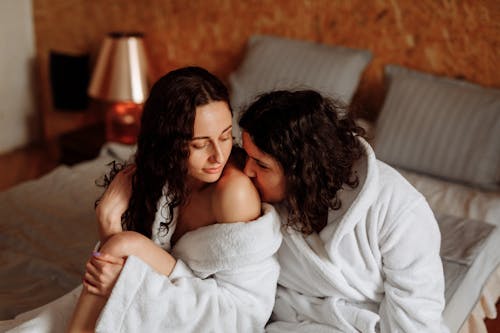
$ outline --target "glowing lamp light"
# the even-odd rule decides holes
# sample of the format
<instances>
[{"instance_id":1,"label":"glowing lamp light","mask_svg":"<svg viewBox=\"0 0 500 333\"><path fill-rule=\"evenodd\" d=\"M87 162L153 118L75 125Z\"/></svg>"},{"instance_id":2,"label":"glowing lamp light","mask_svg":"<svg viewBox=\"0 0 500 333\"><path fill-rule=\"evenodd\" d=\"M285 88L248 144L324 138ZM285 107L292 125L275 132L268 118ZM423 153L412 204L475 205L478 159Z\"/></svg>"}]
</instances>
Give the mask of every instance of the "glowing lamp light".
<instances>
[{"instance_id":1,"label":"glowing lamp light","mask_svg":"<svg viewBox=\"0 0 500 333\"><path fill-rule=\"evenodd\" d=\"M149 91L149 71L147 58L143 41L143 35L139 33L112 32L106 37L101 47L92 76L88 91L90 97L107 103L106 116L106 140L127 144L135 144L140 128L140 118L143 106Z\"/></svg>"},{"instance_id":2,"label":"glowing lamp light","mask_svg":"<svg viewBox=\"0 0 500 333\"><path fill-rule=\"evenodd\" d=\"M142 104L138 104L131 102L118 102L116 103L112 103L106 113L106 140L128 144L135 144L140 128L140 120L142 112Z\"/></svg>"}]
</instances>

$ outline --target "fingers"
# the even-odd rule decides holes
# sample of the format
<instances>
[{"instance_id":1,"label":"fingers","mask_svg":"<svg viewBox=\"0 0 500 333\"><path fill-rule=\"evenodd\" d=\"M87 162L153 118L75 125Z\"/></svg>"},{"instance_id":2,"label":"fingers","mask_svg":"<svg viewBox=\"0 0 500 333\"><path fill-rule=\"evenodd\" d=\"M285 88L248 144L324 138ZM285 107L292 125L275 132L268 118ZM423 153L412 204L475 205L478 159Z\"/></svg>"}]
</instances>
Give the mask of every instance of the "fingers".
<instances>
[{"instance_id":1,"label":"fingers","mask_svg":"<svg viewBox=\"0 0 500 333\"><path fill-rule=\"evenodd\" d=\"M89 260L87 263L86 268L85 275L84 273L83 283L86 289L90 292L94 294L102 294L102 290L97 287L101 285L101 283L99 279L99 273Z\"/></svg>"},{"instance_id":2,"label":"fingers","mask_svg":"<svg viewBox=\"0 0 500 333\"><path fill-rule=\"evenodd\" d=\"M125 168L124 168L122 172L125 174L132 174L134 173L136 169L136 165L135 164L131 164L129 165Z\"/></svg>"},{"instance_id":3,"label":"fingers","mask_svg":"<svg viewBox=\"0 0 500 333\"><path fill-rule=\"evenodd\" d=\"M123 178L126 180L124 181L130 182L132 178L132 177L136 170L136 165L134 164L130 164L132 165L129 165L119 172L115 178L119 178L119 179Z\"/></svg>"},{"instance_id":4,"label":"fingers","mask_svg":"<svg viewBox=\"0 0 500 333\"><path fill-rule=\"evenodd\" d=\"M113 256L109 254L97 252L94 252L92 255L91 260L94 259L98 261L106 262L109 263L117 265L123 266L125 261L123 258L119 257Z\"/></svg>"},{"instance_id":5,"label":"fingers","mask_svg":"<svg viewBox=\"0 0 500 333\"><path fill-rule=\"evenodd\" d=\"M84 285L86 290L90 293L97 295L105 296L109 295L121 271L125 261L124 259L107 254L96 252L95 251L86 264L86 270L84 276Z\"/></svg>"},{"instance_id":6,"label":"fingers","mask_svg":"<svg viewBox=\"0 0 500 333\"><path fill-rule=\"evenodd\" d=\"M100 275L101 267L98 268L92 261L91 258L88 262L87 260L86 269L86 275L87 273L89 274L96 278Z\"/></svg>"},{"instance_id":7,"label":"fingers","mask_svg":"<svg viewBox=\"0 0 500 333\"><path fill-rule=\"evenodd\" d=\"M116 186L119 184L123 183L128 185L132 181L132 177L136 170L136 164L132 164L127 166L119 172L115 176L110 184L110 187Z\"/></svg>"},{"instance_id":8,"label":"fingers","mask_svg":"<svg viewBox=\"0 0 500 333\"><path fill-rule=\"evenodd\" d=\"M123 265L116 264L105 261L99 261L96 257L92 257L87 261L85 274L84 278L89 282L96 286L104 284L108 282L114 278L115 272L120 271Z\"/></svg>"},{"instance_id":9,"label":"fingers","mask_svg":"<svg viewBox=\"0 0 500 333\"><path fill-rule=\"evenodd\" d=\"M92 293L97 294L96 290L100 291L97 293L104 295L105 290L103 288L103 279L106 279L101 267L96 267L94 263L90 259L87 263L83 281L85 286L85 282L86 284L91 286L96 289L91 292Z\"/></svg>"},{"instance_id":10,"label":"fingers","mask_svg":"<svg viewBox=\"0 0 500 333\"><path fill-rule=\"evenodd\" d=\"M98 280L101 281L105 280L109 280L109 277L115 275L114 272L121 271L123 264L118 263L114 263L102 260L92 257L88 262L86 266L86 272L87 272ZM116 261L122 260L124 259L115 258Z\"/></svg>"},{"instance_id":11,"label":"fingers","mask_svg":"<svg viewBox=\"0 0 500 333\"><path fill-rule=\"evenodd\" d=\"M86 271L84 275L84 277L83 282L93 286L95 287L100 286L101 283L100 282L98 279L87 271Z\"/></svg>"},{"instance_id":12,"label":"fingers","mask_svg":"<svg viewBox=\"0 0 500 333\"><path fill-rule=\"evenodd\" d=\"M88 292L94 295L101 296L106 296L106 293L101 290L88 282L84 280L83 283L83 285L85 289Z\"/></svg>"},{"instance_id":13,"label":"fingers","mask_svg":"<svg viewBox=\"0 0 500 333\"><path fill-rule=\"evenodd\" d=\"M126 258L117 257L112 255L95 251L92 254L86 265L86 269L95 275L102 273L106 265L111 265L120 266L120 270L122 265L124 265Z\"/></svg>"}]
</instances>

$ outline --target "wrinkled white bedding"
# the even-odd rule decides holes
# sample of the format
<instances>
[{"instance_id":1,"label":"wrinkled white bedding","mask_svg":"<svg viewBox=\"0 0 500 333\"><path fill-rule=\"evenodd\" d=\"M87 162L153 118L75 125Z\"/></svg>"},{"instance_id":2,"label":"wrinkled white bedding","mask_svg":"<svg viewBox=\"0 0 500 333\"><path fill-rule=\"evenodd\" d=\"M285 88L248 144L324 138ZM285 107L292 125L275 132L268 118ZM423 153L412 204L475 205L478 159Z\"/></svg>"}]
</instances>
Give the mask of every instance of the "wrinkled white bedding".
<instances>
[{"instance_id":1,"label":"wrinkled white bedding","mask_svg":"<svg viewBox=\"0 0 500 333\"><path fill-rule=\"evenodd\" d=\"M71 167L61 166L42 178L25 183L0 193L0 319L5 320L49 302L63 295L80 284L84 263L97 239L94 216L93 203L102 190L93 184L108 168L107 164L117 155L127 159L131 150L109 145L103 149L100 158ZM419 174L401 171L404 176L424 194L435 212L481 220L500 226L500 192L483 192L469 187L435 179ZM473 263L448 303L444 313L445 321L453 333L458 331L479 299L482 290L492 272L498 267L500 260L497 246L500 242L500 228L496 228ZM494 301L500 294L500 284L490 284L488 290L482 296Z\"/></svg>"},{"instance_id":2,"label":"wrinkled white bedding","mask_svg":"<svg viewBox=\"0 0 500 333\"><path fill-rule=\"evenodd\" d=\"M478 309L474 312L490 313L490 317L495 317L494 305L500 296L500 281L498 277L500 273L500 254L498 250L498 244L500 244L500 192L487 192L472 188L465 185L452 183L411 172L399 170L416 188L424 194L434 211L438 213L469 218L471 224L475 220L484 221L497 226L486 241L483 248L476 258L447 304L444 313L444 319L451 332L486 332L484 322L473 318L469 319L469 315L481 298L485 308ZM489 288L483 290L487 283Z\"/></svg>"},{"instance_id":3,"label":"wrinkled white bedding","mask_svg":"<svg viewBox=\"0 0 500 333\"><path fill-rule=\"evenodd\" d=\"M44 304L66 293L80 283L85 263L97 238L97 233L94 210L94 202L102 190L94 184L94 180L103 174L107 168L106 164L111 160L109 156L103 156L95 160L81 164L73 168L61 166L39 179L27 182L6 191L0 192L0 320L9 319L18 314Z\"/></svg>"}]
</instances>

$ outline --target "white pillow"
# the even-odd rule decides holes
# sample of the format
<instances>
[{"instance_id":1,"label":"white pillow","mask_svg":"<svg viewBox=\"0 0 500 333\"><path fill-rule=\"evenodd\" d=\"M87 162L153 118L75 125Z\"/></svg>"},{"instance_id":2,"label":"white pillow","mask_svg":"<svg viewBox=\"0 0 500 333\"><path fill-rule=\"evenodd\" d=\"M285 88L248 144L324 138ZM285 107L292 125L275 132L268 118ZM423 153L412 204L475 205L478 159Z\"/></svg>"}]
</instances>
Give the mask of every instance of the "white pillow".
<instances>
[{"instance_id":1,"label":"white pillow","mask_svg":"<svg viewBox=\"0 0 500 333\"><path fill-rule=\"evenodd\" d=\"M344 103L350 103L359 83L361 75L372 57L370 51L322 44L273 36L256 35L249 39L245 56L242 63L238 69L230 75L229 80L231 95L231 102L234 114L234 133L239 136L237 123L241 109L249 105L260 94L274 90L285 89L313 89L327 96L341 99Z\"/></svg>"},{"instance_id":2,"label":"white pillow","mask_svg":"<svg viewBox=\"0 0 500 333\"><path fill-rule=\"evenodd\" d=\"M486 189L496 189L500 183L500 90L482 87L478 85L453 79L435 76L390 64L385 69L389 89L376 126L375 149L378 158L390 164L410 170L477 186Z\"/></svg>"}]
</instances>

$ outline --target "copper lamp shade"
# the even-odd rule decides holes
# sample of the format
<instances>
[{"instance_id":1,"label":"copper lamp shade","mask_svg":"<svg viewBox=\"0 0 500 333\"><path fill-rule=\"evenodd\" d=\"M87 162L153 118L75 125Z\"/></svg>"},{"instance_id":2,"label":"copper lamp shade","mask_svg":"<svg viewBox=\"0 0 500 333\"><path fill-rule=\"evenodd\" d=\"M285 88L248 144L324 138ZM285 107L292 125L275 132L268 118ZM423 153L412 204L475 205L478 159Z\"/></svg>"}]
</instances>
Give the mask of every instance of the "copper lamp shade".
<instances>
[{"instance_id":1,"label":"copper lamp shade","mask_svg":"<svg viewBox=\"0 0 500 333\"><path fill-rule=\"evenodd\" d=\"M115 33L108 34L103 43L100 50L88 90L88 94L93 98L111 102L123 102L127 101L140 104L146 100L149 91L148 78L148 64L143 41L143 35L139 33Z\"/></svg>"},{"instance_id":2,"label":"copper lamp shade","mask_svg":"<svg viewBox=\"0 0 500 333\"><path fill-rule=\"evenodd\" d=\"M149 74L147 59L142 34L138 33L115 33L108 34L101 47L88 90L89 96L102 102L106 107L105 117L106 135L107 141L128 144L135 144L140 130L140 120L143 105L149 92L148 78Z\"/></svg>"}]
</instances>

